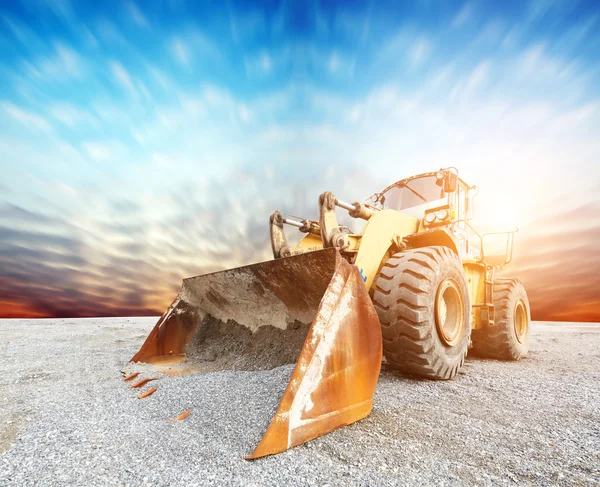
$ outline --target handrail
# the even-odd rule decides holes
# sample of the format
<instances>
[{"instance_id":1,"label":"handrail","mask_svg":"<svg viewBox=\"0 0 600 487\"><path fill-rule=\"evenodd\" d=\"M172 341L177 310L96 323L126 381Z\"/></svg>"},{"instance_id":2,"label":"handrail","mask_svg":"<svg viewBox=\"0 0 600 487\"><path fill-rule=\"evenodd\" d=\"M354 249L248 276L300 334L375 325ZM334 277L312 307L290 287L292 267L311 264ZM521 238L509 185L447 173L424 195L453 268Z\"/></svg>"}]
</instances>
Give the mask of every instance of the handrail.
<instances>
[{"instance_id":1,"label":"handrail","mask_svg":"<svg viewBox=\"0 0 600 487\"><path fill-rule=\"evenodd\" d=\"M483 239L481 235L479 233L468 221L464 219L460 219L453 222L452 221L451 228L452 226L452 231L454 231L454 225L458 224L459 223L465 223L476 235L476 236L480 238L480 242L482 251L482 256L483 254Z\"/></svg>"},{"instance_id":2,"label":"handrail","mask_svg":"<svg viewBox=\"0 0 600 487\"><path fill-rule=\"evenodd\" d=\"M515 229L506 231L494 232L487 232L481 236L482 248L482 261L484 257L483 240L486 236L495 235L499 235L506 234L507 236L506 249L506 253L507 259L503 265L504 266L512 261L513 254L514 238L514 234L519 231L519 227L515 227Z\"/></svg>"},{"instance_id":3,"label":"handrail","mask_svg":"<svg viewBox=\"0 0 600 487\"><path fill-rule=\"evenodd\" d=\"M506 255L507 259L504 263L503 266L511 262L512 261L514 240L514 233L519 231L518 226L513 230L494 232L487 232L483 234L479 234L479 232L466 220L462 219L456 221L451 224L453 233L454 231L454 225L461 223L465 223L475 234L480 240L481 257L480 262L484 262L485 256L484 245L484 241L485 237L492 235L496 235L507 234Z\"/></svg>"}]
</instances>

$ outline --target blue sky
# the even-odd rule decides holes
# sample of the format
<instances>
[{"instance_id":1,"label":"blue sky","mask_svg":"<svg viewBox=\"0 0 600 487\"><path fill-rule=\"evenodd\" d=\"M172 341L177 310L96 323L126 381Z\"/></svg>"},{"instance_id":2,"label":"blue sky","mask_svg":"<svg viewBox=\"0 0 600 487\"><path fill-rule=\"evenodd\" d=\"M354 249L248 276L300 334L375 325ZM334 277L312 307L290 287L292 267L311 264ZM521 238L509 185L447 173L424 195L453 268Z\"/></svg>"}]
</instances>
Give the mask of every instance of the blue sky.
<instances>
[{"instance_id":1,"label":"blue sky","mask_svg":"<svg viewBox=\"0 0 600 487\"><path fill-rule=\"evenodd\" d=\"M447 2L424 0L417 2L80 2L35 0L21 3L1 2L0 11L0 274L6 301L58 314L78 300L95 313L156 310L178 287L182 276L269 258L267 217L276 208L306 217L315 216L317 195L329 189L345 200L361 200L401 177L454 164L466 180L481 187L476 215L483 224L537 228L535 222L556 212L592 208L582 225L597 229L600 182L600 5L596 2Z\"/></svg>"}]
</instances>

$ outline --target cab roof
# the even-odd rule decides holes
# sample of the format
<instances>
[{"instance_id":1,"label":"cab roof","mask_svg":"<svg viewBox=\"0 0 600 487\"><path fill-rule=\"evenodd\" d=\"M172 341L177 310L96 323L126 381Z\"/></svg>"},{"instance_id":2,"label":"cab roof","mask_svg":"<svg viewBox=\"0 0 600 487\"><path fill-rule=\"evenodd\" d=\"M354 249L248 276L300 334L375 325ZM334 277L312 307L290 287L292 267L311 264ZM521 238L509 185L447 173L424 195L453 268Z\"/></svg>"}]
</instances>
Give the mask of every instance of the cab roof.
<instances>
[{"instance_id":1,"label":"cab roof","mask_svg":"<svg viewBox=\"0 0 600 487\"><path fill-rule=\"evenodd\" d=\"M416 179L432 176L436 176L439 171L440 170L436 171L423 173L405 178L397 181L394 183L389 185L384 189L380 193L382 194L403 182L406 184L410 181ZM458 178L458 182L464 186L467 190L472 187L459 177ZM450 167L445 169L451 169Z\"/></svg>"}]
</instances>

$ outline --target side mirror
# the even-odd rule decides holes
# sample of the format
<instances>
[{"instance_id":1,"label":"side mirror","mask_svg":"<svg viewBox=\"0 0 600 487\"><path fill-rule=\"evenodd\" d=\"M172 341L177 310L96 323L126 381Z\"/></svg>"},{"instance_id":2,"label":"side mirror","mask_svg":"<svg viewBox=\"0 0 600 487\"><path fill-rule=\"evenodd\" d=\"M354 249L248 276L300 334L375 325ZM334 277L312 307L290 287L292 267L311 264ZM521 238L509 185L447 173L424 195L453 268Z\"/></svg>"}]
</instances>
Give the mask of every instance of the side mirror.
<instances>
[{"instance_id":1,"label":"side mirror","mask_svg":"<svg viewBox=\"0 0 600 487\"><path fill-rule=\"evenodd\" d=\"M444 191L447 193L454 193L457 189L458 175L455 173L451 171L447 171L444 178Z\"/></svg>"}]
</instances>

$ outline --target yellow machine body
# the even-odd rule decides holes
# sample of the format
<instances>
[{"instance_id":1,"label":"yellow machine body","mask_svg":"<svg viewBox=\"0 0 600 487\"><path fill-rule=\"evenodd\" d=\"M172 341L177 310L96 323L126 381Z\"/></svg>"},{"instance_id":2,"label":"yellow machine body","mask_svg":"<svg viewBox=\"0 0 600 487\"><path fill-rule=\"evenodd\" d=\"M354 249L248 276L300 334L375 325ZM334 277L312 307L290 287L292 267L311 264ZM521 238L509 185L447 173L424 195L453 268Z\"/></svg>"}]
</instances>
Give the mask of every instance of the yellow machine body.
<instances>
[{"instance_id":1,"label":"yellow machine body","mask_svg":"<svg viewBox=\"0 0 600 487\"><path fill-rule=\"evenodd\" d=\"M341 252L351 262L358 268L367 290L370 290L379 271L388 259L396 252L410 248L418 248L424 246L446 246L456 250L453 240L445 231L427 231L420 220L404 213L392 210L383 210L374 213L367 221L361 234L348 234L349 246ZM491 270L485 262L474 259L463 259L463 266L469 285L469 296L472 307L472 329L478 329L483 325L481 308L486 305L486 279ZM313 233L308 233L291 252L292 255L318 250L324 248L321 236ZM403 241L408 236L415 246L408 245Z\"/></svg>"},{"instance_id":2,"label":"yellow machine body","mask_svg":"<svg viewBox=\"0 0 600 487\"><path fill-rule=\"evenodd\" d=\"M380 310L389 309L383 302L392 291L388 286L394 278L393 268L412 260L423 263L423 282L410 291L415 304L409 311L416 317L414 326L434 320L440 328L438 303L434 312L432 303L444 302L442 291L449 296L444 314L454 314L463 320L457 330L466 333L494 323L493 276L495 265L483 256L483 237L473 232L468 223L469 198L475 187L468 187L450 168L401 180L373 196L370 203L345 203L328 191L319 197L319 220L300 220L275 212L270 219L270 231L274 260L185 279L181 291L159 321L132 360L162 366L180 363L179 370L202 372L227 369L264 369L292 363L296 365L277 412L257 447L247 458L255 458L280 452L367 416L370 412L382 358L382 335L390 334L391 326L383 322ZM434 182L433 194L439 191L443 206L425 209L424 217L390 207L394 191L404 188L420 178ZM352 233L337 222L335 207L346 209L351 217L365 220L361 233ZM469 341L469 334L462 341L463 350L454 365L446 366L440 376L424 375L431 378L451 379L462 364ZM452 267L455 276L436 284L438 291L430 286L439 276L430 266L437 263ZM294 248L288 247L283 224L294 226L306 234ZM453 331L439 328L449 347L456 342ZM410 191L425 201L419 191L408 186ZM495 263L509 262L508 252L504 260L496 258ZM521 313L529 312L522 298ZM377 293L382 295L379 306L375 301ZM415 248L417 253L413 258L406 257ZM416 358L427 363L428 358L423 355ZM479 247L473 240L474 235L480 238ZM404 334L394 340L401 344ZM387 207L384 196L390 194Z\"/></svg>"}]
</instances>

